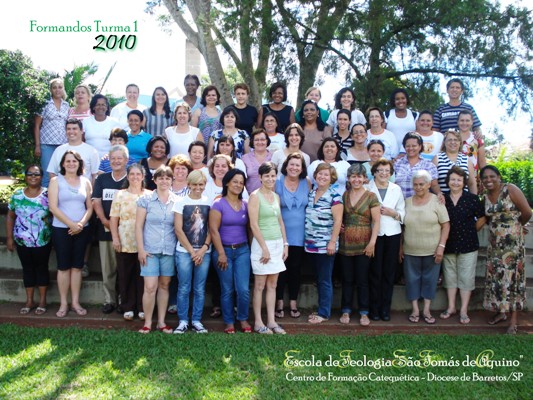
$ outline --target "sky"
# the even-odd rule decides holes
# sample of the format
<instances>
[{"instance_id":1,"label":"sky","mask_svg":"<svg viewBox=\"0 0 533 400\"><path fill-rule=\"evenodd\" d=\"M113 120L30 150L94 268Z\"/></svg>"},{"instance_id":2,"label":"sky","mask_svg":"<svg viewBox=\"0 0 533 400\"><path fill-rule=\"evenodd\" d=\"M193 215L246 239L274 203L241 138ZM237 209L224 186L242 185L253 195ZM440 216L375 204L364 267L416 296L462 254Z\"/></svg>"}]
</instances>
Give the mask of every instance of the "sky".
<instances>
[{"instance_id":1,"label":"sky","mask_svg":"<svg viewBox=\"0 0 533 400\"><path fill-rule=\"evenodd\" d=\"M184 94L182 85L185 74L185 37L175 23L171 30L163 31L154 17L144 12L147 0L94 0L90 2L75 0L57 0L52 1L28 0L20 3L10 3L9 12L0 13L0 49L20 50L32 59L34 65L63 75L65 70L72 70L74 66L93 62L100 68L92 83L101 83L110 67L116 62L116 66L105 86L104 93L123 96L127 83L135 82L140 86L141 94L150 96L156 86L164 86L172 97L179 97ZM486 85L480 85L468 102L473 104L482 122L484 132L488 132L497 124L507 139L514 144L526 142L531 132L531 122L528 115L520 114L515 118L509 118L497 97ZM108 26L129 28L131 32L115 33L119 37L123 35L135 35L136 44L133 50L96 51L92 47L97 45L96 35L103 34L108 36L114 33L101 31ZM323 96L322 107L327 102L331 105L334 92L342 87L344 82L331 77L322 88ZM47 26L73 26L82 28L90 28L90 32L44 32ZM444 80L440 91L446 99ZM296 93L289 93L289 100L295 101ZM202 75L207 72L204 64Z\"/></svg>"}]
</instances>

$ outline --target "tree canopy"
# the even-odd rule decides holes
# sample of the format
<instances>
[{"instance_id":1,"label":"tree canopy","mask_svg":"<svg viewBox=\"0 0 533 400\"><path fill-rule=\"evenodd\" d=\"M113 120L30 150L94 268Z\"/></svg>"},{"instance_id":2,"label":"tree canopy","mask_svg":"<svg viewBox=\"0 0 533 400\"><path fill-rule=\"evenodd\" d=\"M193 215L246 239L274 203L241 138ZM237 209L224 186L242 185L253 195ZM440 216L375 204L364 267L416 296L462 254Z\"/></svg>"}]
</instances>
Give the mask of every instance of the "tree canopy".
<instances>
[{"instance_id":1,"label":"tree canopy","mask_svg":"<svg viewBox=\"0 0 533 400\"><path fill-rule=\"evenodd\" d=\"M533 31L532 10L514 5L502 6L498 1L478 0L422 0L415 2L408 0L292 0L242 0L238 2L223 0L159 0L148 2L148 10L153 12L157 6L164 5L167 11L161 18L166 23L175 22L202 54L206 62L211 80L226 96L222 103L231 102L221 59L225 53L251 88L251 102L258 104L267 85L277 80L298 82L298 105L302 101L306 88L320 82L326 73L341 76L344 81L338 84L354 87L361 105L384 105L394 87L407 87L414 95L413 102L430 106L440 101L437 89L440 77L461 77L466 80L485 79L498 89L502 100L511 112L519 108L531 113Z\"/></svg>"}]
</instances>

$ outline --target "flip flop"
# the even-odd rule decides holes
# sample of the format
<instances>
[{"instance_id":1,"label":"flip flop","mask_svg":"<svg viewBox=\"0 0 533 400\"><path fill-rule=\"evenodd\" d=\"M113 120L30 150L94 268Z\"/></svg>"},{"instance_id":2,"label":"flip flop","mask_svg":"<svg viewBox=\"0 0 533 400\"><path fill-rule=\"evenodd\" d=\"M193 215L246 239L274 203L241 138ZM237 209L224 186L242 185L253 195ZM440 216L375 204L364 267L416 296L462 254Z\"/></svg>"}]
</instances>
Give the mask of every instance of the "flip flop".
<instances>
[{"instance_id":1,"label":"flip flop","mask_svg":"<svg viewBox=\"0 0 533 400\"><path fill-rule=\"evenodd\" d=\"M495 325L499 323L507 320L507 314L503 313L498 313L494 315L488 322L489 325Z\"/></svg>"},{"instance_id":2,"label":"flip flop","mask_svg":"<svg viewBox=\"0 0 533 400\"><path fill-rule=\"evenodd\" d=\"M210 312L210 317L213 318L219 318L221 315L221 308L219 307L213 307L211 314Z\"/></svg>"},{"instance_id":3,"label":"flip flop","mask_svg":"<svg viewBox=\"0 0 533 400\"><path fill-rule=\"evenodd\" d=\"M82 307L76 308L72 307L71 310L75 312L78 316L83 316L87 315L87 310Z\"/></svg>"},{"instance_id":4,"label":"flip flop","mask_svg":"<svg viewBox=\"0 0 533 400\"><path fill-rule=\"evenodd\" d=\"M309 323L314 324L319 324L323 322L328 320L329 319L319 316L321 315L316 314L311 316L310 317L308 321Z\"/></svg>"},{"instance_id":5,"label":"flip flop","mask_svg":"<svg viewBox=\"0 0 533 400\"><path fill-rule=\"evenodd\" d=\"M151 330L149 327L143 326L138 332L142 334L148 334L152 331Z\"/></svg>"},{"instance_id":6,"label":"flip flop","mask_svg":"<svg viewBox=\"0 0 533 400\"><path fill-rule=\"evenodd\" d=\"M518 331L518 329L516 325L511 325L513 326L509 326L505 334L516 335Z\"/></svg>"},{"instance_id":7,"label":"flip flop","mask_svg":"<svg viewBox=\"0 0 533 400\"><path fill-rule=\"evenodd\" d=\"M224 329L224 333L229 334L235 334L235 328L233 327L229 327Z\"/></svg>"},{"instance_id":8,"label":"flip flop","mask_svg":"<svg viewBox=\"0 0 533 400\"><path fill-rule=\"evenodd\" d=\"M409 315L408 320L412 323L418 323L419 321L419 317L420 319L419 315Z\"/></svg>"},{"instance_id":9,"label":"flip flop","mask_svg":"<svg viewBox=\"0 0 533 400\"><path fill-rule=\"evenodd\" d=\"M430 315L423 315L424 320L426 323L432 325L430 324L435 324L436 321L434 317Z\"/></svg>"},{"instance_id":10,"label":"flip flop","mask_svg":"<svg viewBox=\"0 0 533 400\"><path fill-rule=\"evenodd\" d=\"M273 327L268 327L274 334L278 334L285 335L286 333L286 332L281 326L277 325Z\"/></svg>"},{"instance_id":11,"label":"flip flop","mask_svg":"<svg viewBox=\"0 0 533 400\"><path fill-rule=\"evenodd\" d=\"M340 318L340 323L345 324L349 324L350 320L350 314L348 313L343 313Z\"/></svg>"},{"instance_id":12,"label":"flip flop","mask_svg":"<svg viewBox=\"0 0 533 400\"><path fill-rule=\"evenodd\" d=\"M67 316L65 315L67 315L69 310L68 309L64 310L65 309L60 309L56 312L56 316L59 318L63 318Z\"/></svg>"},{"instance_id":13,"label":"flip flop","mask_svg":"<svg viewBox=\"0 0 533 400\"><path fill-rule=\"evenodd\" d=\"M254 329L256 333L261 334L273 334L273 333L268 327L264 326L257 328Z\"/></svg>"},{"instance_id":14,"label":"flip flop","mask_svg":"<svg viewBox=\"0 0 533 400\"><path fill-rule=\"evenodd\" d=\"M284 311L283 309L279 309L275 311L275 317L278 318L284 318Z\"/></svg>"},{"instance_id":15,"label":"flip flop","mask_svg":"<svg viewBox=\"0 0 533 400\"><path fill-rule=\"evenodd\" d=\"M156 327L158 328L156 329L162 333L168 334L172 334L173 333L173 329L170 326L166 325L161 327Z\"/></svg>"},{"instance_id":16,"label":"flip flop","mask_svg":"<svg viewBox=\"0 0 533 400\"><path fill-rule=\"evenodd\" d=\"M460 318L460 323L464 325L468 324L470 323L470 319L468 315L461 315Z\"/></svg>"},{"instance_id":17,"label":"flip flop","mask_svg":"<svg viewBox=\"0 0 533 400\"><path fill-rule=\"evenodd\" d=\"M299 318L301 315L301 311L300 313L299 309L295 308L296 309L291 309L290 312L291 317L297 319L295 318Z\"/></svg>"},{"instance_id":18,"label":"flip flop","mask_svg":"<svg viewBox=\"0 0 533 400\"><path fill-rule=\"evenodd\" d=\"M360 316L360 320L359 322L361 326L368 326L370 325L370 321L367 315L364 314Z\"/></svg>"},{"instance_id":19,"label":"flip flop","mask_svg":"<svg viewBox=\"0 0 533 400\"><path fill-rule=\"evenodd\" d=\"M46 313L47 312L47 308L46 307L42 307L40 306L36 308L35 313L37 315L42 315Z\"/></svg>"},{"instance_id":20,"label":"flip flop","mask_svg":"<svg viewBox=\"0 0 533 400\"><path fill-rule=\"evenodd\" d=\"M448 319L452 316L456 314L456 311L452 312L450 312L447 310L444 311L439 315L440 319Z\"/></svg>"}]
</instances>

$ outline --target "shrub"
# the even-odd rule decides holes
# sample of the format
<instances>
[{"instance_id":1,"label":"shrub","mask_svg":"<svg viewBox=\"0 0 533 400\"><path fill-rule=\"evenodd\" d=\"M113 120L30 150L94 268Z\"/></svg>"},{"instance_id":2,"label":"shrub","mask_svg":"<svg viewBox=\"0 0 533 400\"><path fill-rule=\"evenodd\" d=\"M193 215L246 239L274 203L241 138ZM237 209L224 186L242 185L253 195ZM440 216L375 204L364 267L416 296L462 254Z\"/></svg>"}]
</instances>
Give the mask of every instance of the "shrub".
<instances>
[{"instance_id":1,"label":"shrub","mask_svg":"<svg viewBox=\"0 0 533 400\"><path fill-rule=\"evenodd\" d=\"M512 183L518 186L522 191L526 197L530 206L533 206L533 160L525 160L520 160L498 161L492 164L498 168L501 173L503 181Z\"/></svg>"}]
</instances>

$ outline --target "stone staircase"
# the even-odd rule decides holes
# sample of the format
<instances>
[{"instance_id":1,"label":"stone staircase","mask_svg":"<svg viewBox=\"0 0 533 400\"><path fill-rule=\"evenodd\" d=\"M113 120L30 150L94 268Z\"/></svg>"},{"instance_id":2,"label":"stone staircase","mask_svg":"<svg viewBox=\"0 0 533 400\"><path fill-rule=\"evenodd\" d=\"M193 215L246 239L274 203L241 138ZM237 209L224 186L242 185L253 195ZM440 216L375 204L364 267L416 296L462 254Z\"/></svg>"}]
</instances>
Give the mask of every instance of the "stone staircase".
<instances>
[{"instance_id":1,"label":"stone staircase","mask_svg":"<svg viewBox=\"0 0 533 400\"><path fill-rule=\"evenodd\" d=\"M22 281L22 274L20 262L15 252L10 253L5 245L5 238L0 238L0 301L25 302L25 291ZM101 271L97 244L95 243L92 247L89 263L91 275L83 280L80 296L80 301L84 304L99 304L103 302L103 295ZM482 310L482 305L488 231L486 227L478 233L482 247L479 254L476 273L476 289L472 295L470 306L471 310ZM302 269L302 282L298 304L303 308L312 309L316 307L318 298L316 288L313 283L313 272L305 264ZM528 281L528 288L527 292L528 298L533 299L533 256L533 231L526 236L526 276L531 277ZM50 259L50 270L51 284L48 294L48 303L55 303L59 302L56 278L56 256L53 250ZM410 303L405 300L405 287L401 285L395 285L392 304L393 311L410 310ZM436 310L444 309L447 303L445 288L439 287L432 308ZM334 288L333 308L339 308L341 301L341 288ZM206 307L211 305L211 291L209 283L206 289ZM0 215L0 234L5 232L5 215Z\"/></svg>"}]
</instances>

